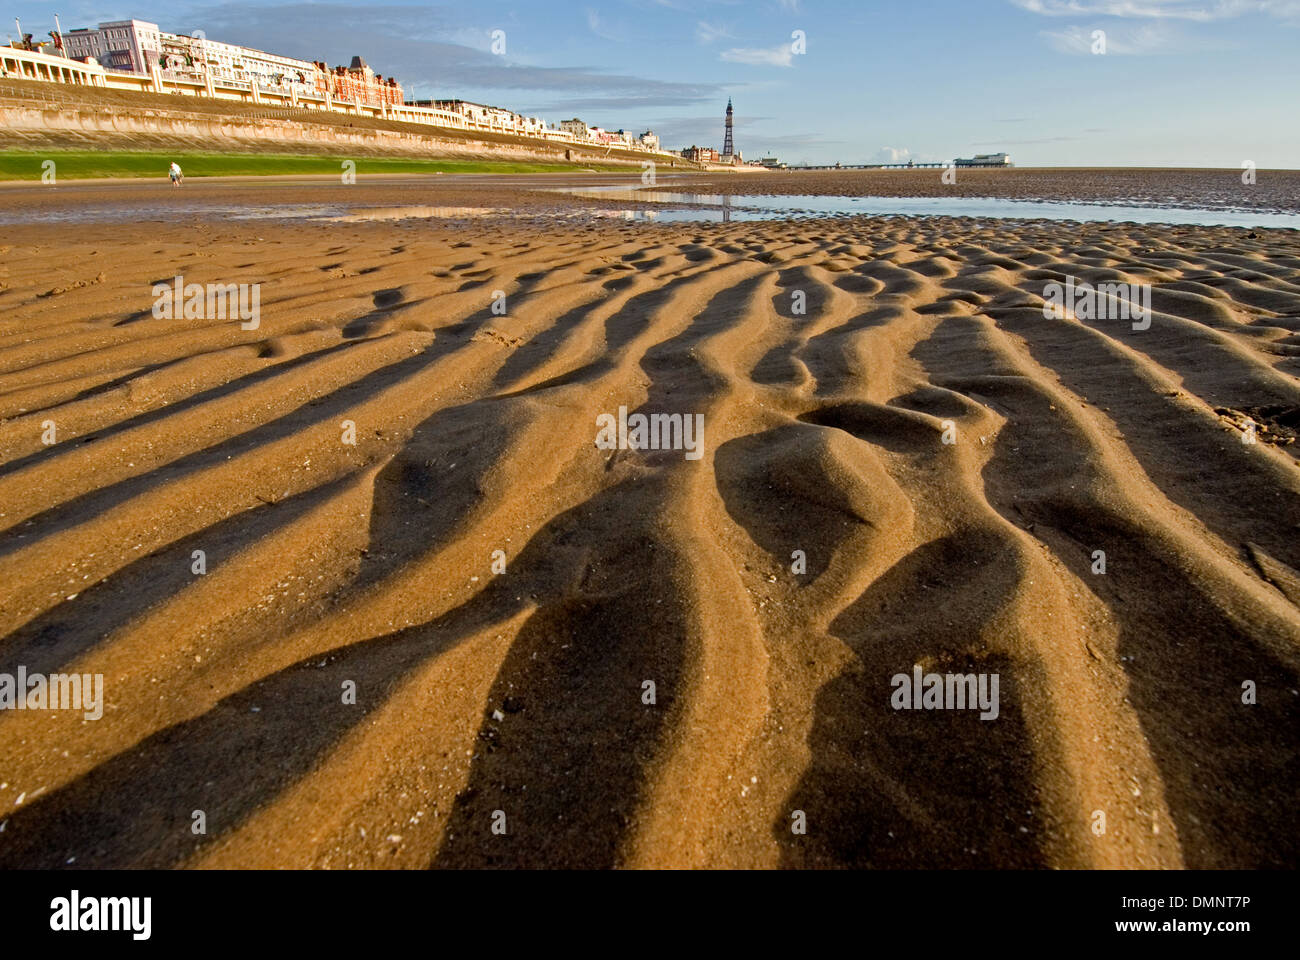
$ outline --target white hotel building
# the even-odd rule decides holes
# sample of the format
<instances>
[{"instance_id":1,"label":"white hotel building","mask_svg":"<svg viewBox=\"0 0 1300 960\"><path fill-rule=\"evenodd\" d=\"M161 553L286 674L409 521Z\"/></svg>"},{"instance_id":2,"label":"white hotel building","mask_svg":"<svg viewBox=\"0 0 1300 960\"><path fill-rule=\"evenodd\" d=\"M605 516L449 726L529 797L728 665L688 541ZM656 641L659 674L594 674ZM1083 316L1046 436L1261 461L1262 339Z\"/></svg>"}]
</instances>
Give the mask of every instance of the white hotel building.
<instances>
[{"instance_id":1,"label":"white hotel building","mask_svg":"<svg viewBox=\"0 0 1300 960\"><path fill-rule=\"evenodd\" d=\"M267 53L263 51L204 38L162 32L155 23L133 19L101 23L95 29L81 28L68 31L64 38L67 52L71 59L93 58L108 70L148 75L157 67L167 76L202 80L206 74L214 79L242 83L256 82L266 88L298 86L303 93L315 89L315 65L311 62Z\"/></svg>"},{"instance_id":2,"label":"white hotel building","mask_svg":"<svg viewBox=\"0 0 1300 960\"><path fill-rule=\"evenodd\" d=\"M202 43L208 70L214 77L228 80L245 81L255 78L264 86L285 86L296 83L312 88L315 66L312 62L271 54L250 48L204 39Z\"/></svg>"},{"instance_id":3,"label":"white hotel building","mask_svg":"<svg viewBox=\"0 0 1300 960\"><path fill-rule=\"evenodd\" d=\"M95 29L79 28L69 31L64 37L66 52L71 59L93 58L107 69L122 72L148 74L161 55L161 35L157 24L133 19L102 23Z\"/></svg>"}]
</instances>

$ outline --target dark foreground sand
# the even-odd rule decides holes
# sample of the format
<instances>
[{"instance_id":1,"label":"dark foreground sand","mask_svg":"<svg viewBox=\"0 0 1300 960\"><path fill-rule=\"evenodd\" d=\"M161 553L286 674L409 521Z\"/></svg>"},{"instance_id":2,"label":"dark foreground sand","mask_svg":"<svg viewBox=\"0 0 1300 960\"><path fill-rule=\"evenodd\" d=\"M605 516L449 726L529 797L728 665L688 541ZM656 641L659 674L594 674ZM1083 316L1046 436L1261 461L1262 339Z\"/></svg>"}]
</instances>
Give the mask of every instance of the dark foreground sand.
<instances>
[{"instance_id":1,"label":"dark foreground sand","mask_svg":"<svg viewBox=\"0 0 1300 960\"><path fill-rule=\"evenodd\" d=\"M283 224L193 218L182 205L232 196L310 201L333 187L189 184L160 221L13 226L0 247L0 671L103 673L107 690L102 720L67 711L0 712L0 866L458 866L1293 867L1300 863L1300 471L1294 439L1300 400L1300 238L1294 232L926 219L675 226L571 222ZM180 274L193 283L261 283L261 327L247 332L232 320L154 318L152 285ZM1064 278L1152 284L1152 322L1043 317L1044 285ZM1000 714L892 709L891 676L924 671L998 674ZM596 448L597 416L629 411L704 414L703 455ZM158 202L158 184L0 191L6 209ZM428 203L547 205L510 185L421 186ZM374 206L403 202L406 185L360 185Z\"/></svg>"}]
</instances>

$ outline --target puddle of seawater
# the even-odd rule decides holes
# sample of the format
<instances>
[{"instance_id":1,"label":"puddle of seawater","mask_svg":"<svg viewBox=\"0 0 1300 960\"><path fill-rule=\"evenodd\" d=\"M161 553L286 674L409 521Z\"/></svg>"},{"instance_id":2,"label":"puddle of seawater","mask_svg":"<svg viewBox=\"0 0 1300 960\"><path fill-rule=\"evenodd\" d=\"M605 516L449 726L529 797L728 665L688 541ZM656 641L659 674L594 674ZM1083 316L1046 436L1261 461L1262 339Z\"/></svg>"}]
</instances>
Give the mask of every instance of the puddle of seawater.
<instances>
[{"instance_id":1,"label":"puddle of seawater","mask_svg":"<svg viewBox=\"0 0 1300 960\"><path fill-rule=\"evenodd\" d=\"M351 223L435 219L525 218L588 219L617 219L640 222L731 222L847 216L908 217L926 216L1187 225L1300 229L1300 214L1225 208L1214 209L991 198L794 196L736 196L649 190L617 185L545 189L577 198L636 202L637 208L611 209L575 205L559 211L517 210L502 208L419 205L367 208L332 205L259 204L234 207L169 205L111 205L50 210L0 211L0 225L171 220L182 214L233 220L290 220Z\"/></svg>"},{"instance_id":2,"label":"puddle of seawater","mask_svg":"<svg viewBox=\"0 0 1300 960\"><path fill-rule=\"evenodd\" d=\"M353 223L375 221L393 221L409 219L469 219L508 215L512 212L503 208L458 207L425 205L377 208L352 208L334 205L270 205L261 204L240 207L133 205L130 209L115 205L60 209L45 211L0 212L0 225L13 225L30 223L80 223L110 221L134 221L173 220L180 214L239 221L258 220L298 220Z\"/></svg>"},{"instance_id":3,"label":"puddle of seawater","mask_svg":"<svg viewBox=\"0 0 1300 960\"><path fill-rule=\"evenodd\" d=\"M319 205L286 205L267 207L211 208L202 207L188 211L202 215L217 215L234 220L294 219L326 219L333 216L341 216L346 212L346 208L330 207Z\"/></svg>"},{"instance_id":4,"label":"puddle of seawater","mask_svg":"<svg viewBox=\"0 0 1300 960\"><path fill-rule=\"evenodd\" d=\"M316 218L347 223L377 221L386 221L410 219L472 219L486 217L509 215L511 211L503 208L455 207L441 206L403 206L356 210L343 215Z\"/></svg>"},{"instance_id":5,"label":"puddle of seawater","mask_svg":"<svg viewBox=\"0 0 1300 960\"><path fill-rule=\"evenodd\" d=\"M615 186L561 188L553 191L587 199L632 201L649 204L693 205L696 209L673 208L657 211L619 211L625 214L657 213L659 221L685 221L696 220L723 222L834 216L935 216L1004 219L1043 219L1065 221L1283 228L1300 229L1300 214L1225 208L1216 209L1115 204L957 197L856 197L808 195L771 196L732 196L659 191Z\"/></svg>"}]
</instances>

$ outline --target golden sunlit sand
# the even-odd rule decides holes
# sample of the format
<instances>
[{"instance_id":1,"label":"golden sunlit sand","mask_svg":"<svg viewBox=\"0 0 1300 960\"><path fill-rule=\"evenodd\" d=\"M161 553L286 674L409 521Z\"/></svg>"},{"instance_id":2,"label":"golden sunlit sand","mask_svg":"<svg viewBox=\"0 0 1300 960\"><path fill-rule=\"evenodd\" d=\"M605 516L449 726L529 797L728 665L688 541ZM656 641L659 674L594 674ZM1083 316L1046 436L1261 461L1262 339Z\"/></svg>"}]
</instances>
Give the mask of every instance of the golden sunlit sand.
<instances>
[{"instance_id":1,"label":"golden sunlit sand","mask_svg":"<svg viewBox=\"0 0 1300 960\"><path fill-rule=\"evenodd\" d=\"M464 866L1281 867L1300 857L1294 795L1300 746L1300 448L1300 237L1289 231L928 218L664 225L574 222L244 223L189 215L182 204L202 195L282 202L316 198L311 185L187 185L175 201L156 183L60 195L178 206L148 220L6 227L0 298L0 669L104 674L104 717L36 710L0 714L0 866L387 867ZM1149 330L1120 319L1044 318L1044 286L1067 279L1152 285ZM890 678L914 670L1000 676L1000 712L895 710ZM702 454L597 447L597 418L620 411L703 416ZM260 323L153 316L153 285L260 283ZM548 210L555 198L453 183L420 189L428 205ZM374 208L410 203L411 187L358 186ZM34 187L10 190L11 210L47 203Z\"/></svg>"}]
</instances>

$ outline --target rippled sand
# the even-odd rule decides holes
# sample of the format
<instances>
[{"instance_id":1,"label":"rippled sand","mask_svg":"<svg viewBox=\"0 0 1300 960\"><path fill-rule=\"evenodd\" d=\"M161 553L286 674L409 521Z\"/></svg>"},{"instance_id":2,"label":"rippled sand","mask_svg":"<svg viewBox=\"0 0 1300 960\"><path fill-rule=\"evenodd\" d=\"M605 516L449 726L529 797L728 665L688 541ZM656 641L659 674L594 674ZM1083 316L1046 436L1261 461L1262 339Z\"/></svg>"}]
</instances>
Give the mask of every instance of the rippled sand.
<instances>
[{"instance_id":1,"label":"rippled sand","mask_svg":"<svg viewBox=\"0 0 1300 960\"><path fill-rule=\"evenodd\" d=\"M104 718L40 710L0 713L0 866L486 866L1258 867L1300 863L1295 801L1300 780L1300 449L1300 238L1289 232L929 219L681 226L568 223L236 224L175 218L166 223L14 227L0 244L0 671L103 673ZM230 320L155 320L151 285L180 274L189 282L261 283L261 328L247 332ZM1153 284L1151 329L1120 320L1043 319L1044 284L1065 278ZM1000 676L1000 716L891 708L891 676L923 670ZM704 455L596 448L596 418L629 411L704 414Z\"/></svg>"}]
</instances>

